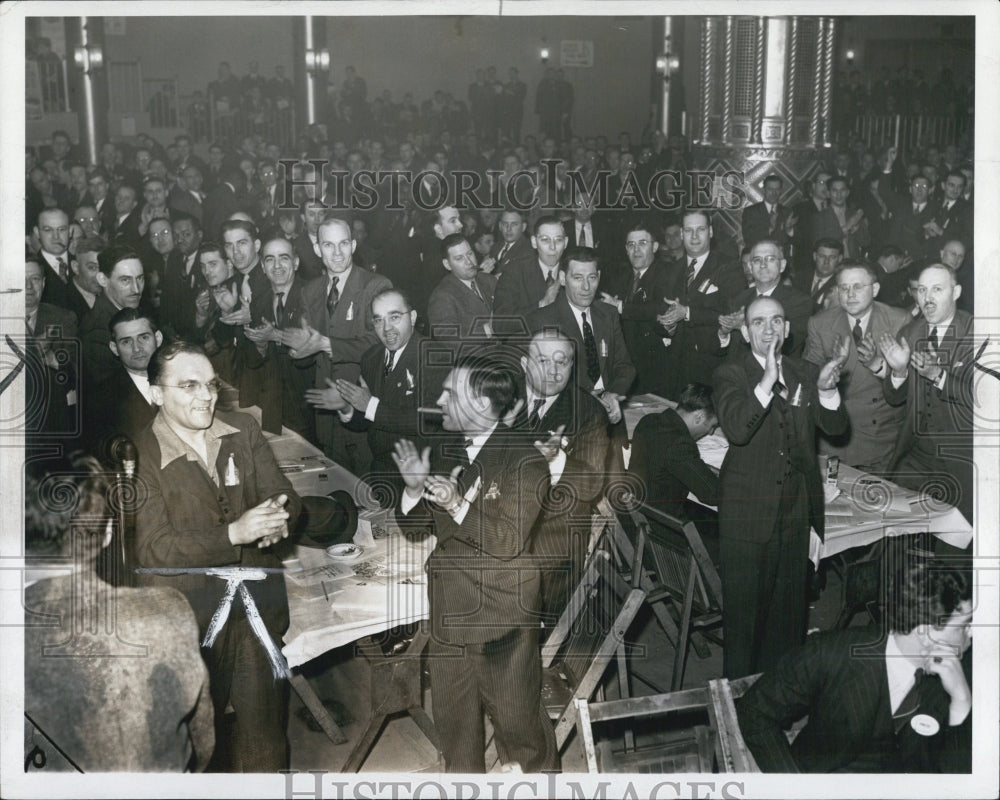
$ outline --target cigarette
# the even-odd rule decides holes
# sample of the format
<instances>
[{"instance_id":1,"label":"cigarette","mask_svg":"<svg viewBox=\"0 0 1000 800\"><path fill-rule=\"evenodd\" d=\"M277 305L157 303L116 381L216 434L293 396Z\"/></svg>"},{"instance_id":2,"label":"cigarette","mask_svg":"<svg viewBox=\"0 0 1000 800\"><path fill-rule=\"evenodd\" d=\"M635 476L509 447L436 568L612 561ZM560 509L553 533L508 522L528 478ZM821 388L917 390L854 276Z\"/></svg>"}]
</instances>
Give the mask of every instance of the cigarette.
<instances>
[{"instance_id":1,"label":"cigarette","mask_svg":"<svg viewBox=\"0 0 1000 800\"><path fill-rule=\"evenodd\" d=\"M443 415L443 411L439 408L435 407L418 407L417 411L419 413L435 415Z\"/></svg>"},{"instance_id":2,"label":"cigarette","mask_svg":"<svg viewBox=\"0 0 1000 800\"><path fill-rule=\"evenodd\" d=\"M329 602L329 595L326 588L325 583L326 582L321 581L321 583L324 593L326 601Z\"/></svg>"}]
</instances>

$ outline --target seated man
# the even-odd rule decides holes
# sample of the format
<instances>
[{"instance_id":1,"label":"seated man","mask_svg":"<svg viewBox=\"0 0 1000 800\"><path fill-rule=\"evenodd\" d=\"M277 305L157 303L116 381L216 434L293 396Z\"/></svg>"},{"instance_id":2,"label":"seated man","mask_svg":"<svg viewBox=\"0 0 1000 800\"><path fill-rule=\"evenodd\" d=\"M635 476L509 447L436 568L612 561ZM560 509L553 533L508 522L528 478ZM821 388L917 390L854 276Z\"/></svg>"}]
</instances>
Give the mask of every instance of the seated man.
<instances>
[{"instance_id":1,"label":"seated man","mask_svg":"<svg viewBox=\"0 0 1000 800\"><path fill-rule=\"evenodd\" d=\"M689 384L680 392L676 409L667 409L660 413L645 416L639 421L632 438L632 453L628 469L641 480L645 489L645 504L685 521L694 521L714 562L718 560L718 521L716 512L705 505L718 506L720 492L718 471L702 461L696 442L712 432L718 424L710 387L703 384ZM697 503L687 499L692 493L699 499Z\"/></svg>"},{"instance_id":2,"label":"seated man","mask_svg":"<svg viewBox=\"0 0 1000 800\"><path fill-rule=\"evenodd\" d=\"M804 644L788 653L737 702L741 731L761 769L766 772L968 772L971 768L971 690L962 659L970 644L969 632L972 618L971 584L966 574L942 561L922 558L899 569L890 588L886 605L888 632L873 627L824 632L809 637ZM790 746L783 730L806 714L809 720Z\"/></svg>"},{"instance_id":3,"label":"seated man","mask_svg":"<svg viewBox=\"0 0 1000 800\"><path fill-rule=\"evenodd\" d=\"M24 707L28 731L50 770L96 772L203 771L215 745L208 672L199 654L196 618L183 595L174 588L114 588L94 575L96 559L111 538L114 511L107 505L111 487L99 462L88 457L30 462L25 483L25 543L28 571L25 576Z\"/></svg>"}]
</instances>

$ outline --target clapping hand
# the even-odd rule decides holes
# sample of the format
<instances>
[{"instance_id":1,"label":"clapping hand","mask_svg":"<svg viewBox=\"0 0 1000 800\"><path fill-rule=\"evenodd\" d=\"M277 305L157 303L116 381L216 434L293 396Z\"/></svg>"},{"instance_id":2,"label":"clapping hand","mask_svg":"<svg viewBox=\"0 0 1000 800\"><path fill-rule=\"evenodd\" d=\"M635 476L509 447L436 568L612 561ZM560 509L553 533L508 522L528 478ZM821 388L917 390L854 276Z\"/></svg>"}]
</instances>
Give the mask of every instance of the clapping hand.
<instances>
[{"instance_id":1,"label":"clapping hand","mask_svg":"<svg viewBox=\"0 0 1000 800\"><path fill-rule=\"evenodd\" d=\"M310 389L305 392L305 399L309 404L321 409L337 411L345 409L349 404L344 400L334 381L328 378L325 380L329 388L323 389Z\"/></svg>"},{"instance_id":2,"label":"clapping hand","mask_svg":"<svg viewBox=\"0 0 1000 800\"><path fill-rule=\"evenodd\" d=\"M898 377L905 377L910 363L910 346L905 340L900 341L888 333L884 333L879 337L878 346L880 351L887 364Z\"/></svg>"},{"instance_id":3,"label":"clapping hand","mask_svg":"<svg viewBox=\"0 0 1000 800\"><path fill-rule=\"evenodd\" d=\"M225 324L246 326L250 324L251 320L251 314L248 306L244 305L220 316L220 320Z\"/></svg>"},{"instance_id":4,"label":"clapping hand","mask_svg":"<svg viewBox=\"0 0 1000 800\"><path fill-rule=\"evenodd\" d=\"M840 379L841 370L849 355L849 341L846 337L838 336L835 345L835 355L821 368L817 382L817 386L820 391L835 389Z\"/></svg>"},{"instance_id":5,"label":"clapping hand","mask_svg":"<svg viewBox=\"0 0 1000 800\"><path fill-rule=\"evenodd\" d=\"M759 384L765 393L770 393L778 380L779 375L776 352L778 337L774 336L768 344L768 348L765 359L764 373Z\"/></svg>"},{"instance_id":6,"label":"clapping hand","mask_svg":"<svg viewBox=\"0 0 1000 800\"><path fill-rule=\"evenodd\" d=\"M243 545L259 542L259 547L266 547L288 535L287 522L289 515L284 506L287 501L287 495L282 494L275 498L270 498L244 512L239 519L228 525L229 540L235 545Z\"/></svg>"},{"instance_id":7,"label":"clapping hand","mask_svg":"<svg viewBox=\"0 0 1000 800\"><path fill-rule=\"evenodd\" d=\"M281 332L277 329L267 320L262 320L261 325L255 328L247 325L244 329L244 333L249 340L255 343L264 343L272 341L276 342L280 341Z\"/></svg>"},{"instance_id":8,"label":"clapping hand","mask_svg":"<svg viewBox=\"0 0 1000 800\"><path fill-rule=\"evenodd\" d=\"M610 305L620 312L621 310L621 301L617 296L611 295L606 292L600 292L599 297L600 301Z\"/></svg>"},{"instance_id":9,"label":"clapping hand","mask_svg":"<svg viewBox=\"0 0 1000 800\"><path fill-rule=\"evenodd\" d=\"M553 281L547 288L545 293L542 298L538 303L539 307L544 307L552 304L555 300L560 288L560 285L558 281Z\"/></svg>"},{"instance_id":10,"label":"clapping hand","mask_svg":"<svg viewBox=\"0 0 1000 800\"><path fill-rule=\"evenodd\" d=\"M621 401L625 399L624 395L606 391L596 396L598 400L606 410L610 424L617 424L622 419L622 413L620 405Z\"/></svg>"},{"instance_id":11,"label":"clapping hand","mask_svg":"<svg viewBox=\"0 0 1000 800\"><path fill-rule=\"evenodd\" d=\"M345 401L351 406L359 411L365 411L372 397L371 393L366 387L355 384L343 379L336 380L336 387Z\"/></svg>"},{"instance_id":12,"label":"clapping hand","mask_svg":"<svg viewBox=\"0 0 1000 800\"><path fill-rule=\"evenodd\" d=\"M534 441L534 446L550 464L555 459L562 448L568 444L563 435L566 427L565 424L560 426L554 431L550 431L547 439Z\"/></svg>"},{"instance_id":13,"label":"clapping hand","mask_svg":"<svg viewBox=\"0 0 1000 800\"><path fill-rule=\"evenodd\" d=\"M736 330L740 329L744 322L744 308L742 307L729 314L720 315L718 319L720 331L727 335Z\"/></svg>"},{"instance_id":14,"label":"clapping hand","mask_svg":"<svg viewBox=\"0 0 1000 800\"><path fill-rule=\"evenodd\" d=\"M430 447L426 447L420 453L411 440L402 439L397 441L391 454L405 485L407 493L414 497L422 495L426 481L430 473Z\"/></svg>"},{"instance_id":15,"label":"clapping hand","mask_svg":"<svg viewBox=\"0 0 1000 800\"><path fill-rule=\"evenodd\" d=\"M883 358L880 355L871 332L869 332L856 347L859 362L868 369L874 373L880 372L885 363Z\"/></svg>"},{"instance_id":16,"label":"clapping hand","mask_svg":"<svg viewBox=\"0 0 1000 800\"><path fill-rule=\"evenodd\" d=\"M910 356L910 363L919 375L933 382L937 381L944 369L939 365L939 356L937 351L932 348L926 352L913 351Z\"/></svg>"},{"instance_id":17,"label":"clapping hand","mask_svg":"<svg viewBox=\"0 0 1000 800\"><path fill-rule=\"evenodd\" d=\"M450 512L454 511L462 500L458 479L463 467L460 465L455 467L447 477L429 473L424 483L424 495L427 499Z\"/></svg>"},{"instance_id":18,"label":"clapping hand","mask_svg":"<svg viewBox=\"0 0 1000 800\"><path fill-rule=\"evenodd\" d=\"M667 308L666 312L657 316L657 320L664 328L672 328L678 323L686 318L688 309L676 298L672 299L664 298Z\"/></svg>"}]
</instances>

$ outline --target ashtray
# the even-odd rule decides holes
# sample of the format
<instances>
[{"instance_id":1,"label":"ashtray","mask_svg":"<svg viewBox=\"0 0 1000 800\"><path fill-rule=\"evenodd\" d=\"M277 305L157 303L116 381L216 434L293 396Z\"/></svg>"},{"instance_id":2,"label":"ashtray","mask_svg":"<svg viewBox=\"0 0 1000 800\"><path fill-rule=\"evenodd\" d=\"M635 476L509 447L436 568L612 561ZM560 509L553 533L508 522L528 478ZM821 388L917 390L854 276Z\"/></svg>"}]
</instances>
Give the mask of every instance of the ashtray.
<instances>
[{"instance_id":1,"label":"ashtray","mask_svg":"<svg viewBox=\"0 0 1000 800\"><path fill-rule=\"evenodd\" d=\"M329 557L335 560L345 562L355 561L363 555L365 547L352 543L340 543L326 548L326 552Z\"/></svg>"}]
</instances>

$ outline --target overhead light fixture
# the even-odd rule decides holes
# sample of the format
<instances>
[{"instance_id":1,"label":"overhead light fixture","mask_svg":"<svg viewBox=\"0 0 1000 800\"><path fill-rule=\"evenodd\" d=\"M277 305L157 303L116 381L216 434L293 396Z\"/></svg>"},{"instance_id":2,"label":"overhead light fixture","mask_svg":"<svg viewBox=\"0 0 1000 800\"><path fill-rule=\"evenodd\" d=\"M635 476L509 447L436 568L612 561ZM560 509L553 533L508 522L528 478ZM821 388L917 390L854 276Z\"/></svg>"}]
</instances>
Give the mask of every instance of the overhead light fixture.
<instances>
[{"instance_id":1,"label":"overhead light fixture","mask_svg":"<svg viewBox=\"0 0 1000 800\"><path fill-rule=\"evenodd\" d=\"M330 67L330 54L328 49L315 50L307 49L305 52L305 64L307 72L314 73L328 71Z\"/></svg>"},{"instance_id":2,"label":"overhead light fixture","mask_svg":"<svg viewBox=\"0 0 1000 800\"><path fill-rule=\"evenodd\" d=\"M103 65L103 52L100 46L92 45L83 45L74 47L74 61L77 66L85 72L88 72L95 69L100 69Z\"/></svg>"}]
</instances>

